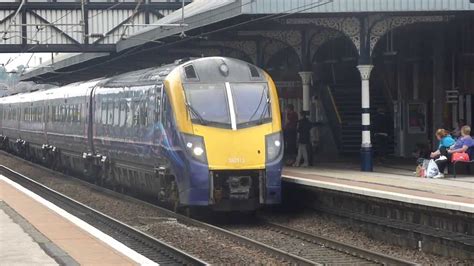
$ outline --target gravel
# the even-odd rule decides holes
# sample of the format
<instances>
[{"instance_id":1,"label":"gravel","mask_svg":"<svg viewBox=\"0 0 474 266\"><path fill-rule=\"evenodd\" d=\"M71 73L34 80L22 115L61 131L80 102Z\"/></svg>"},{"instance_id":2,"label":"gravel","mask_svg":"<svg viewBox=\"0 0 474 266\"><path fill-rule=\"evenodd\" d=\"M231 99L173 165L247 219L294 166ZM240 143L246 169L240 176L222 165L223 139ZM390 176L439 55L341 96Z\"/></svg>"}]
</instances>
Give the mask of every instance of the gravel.
<instances>
[{"instance_id":1,"label":"gravel","mask_svg":"<svg viewBox=\"0 0 474 266\"><path fill-rule=\"evenodd\" d=\"M301 239L297 237L289 236L281 232L276 231L271 226L263 225L233 225L231 226L226 226L225 228L234 232L264 243L271 246L320 264L329 265L380 265L345 253L330 249L322 245Z\"/></svg>"},{"instance_id":2,"label":"gravel","mask_svg":"<svg viewBox=\"0 0 474 266\"><path fill-rule=\"evenodd\" d=\"M102 194L81 184L73 179L67 178L60 174L53 174L49 171L34 166L0 152L0 160L1 164L25 175L53 189L95 209L102 212L153 236L200 259L212 264L281 264L281 262L257 250L241 245L223 237L219 234L203 229L182 224L175 219L167 216L156 209L148 206L130 202L107 195Z\"/></svg>"},{"instance_id":3,"label":"gravel","mask_svg":"<svg viewBox=\"0 0 474 266\"><path fill-rule=\"evenodd\" d=\"M318 213L314 211L306 210L302 212L282 215L276 213L266 212L262 215L270 221L281 224L286 226L305 231L324 237L335 240L380 253L424 265L474 265L474 260L462 260L455 258L450 258L429 254L419 250L396 246L372 239L364 230L350 223L345 219Z\"/></svg>"},{"instance_id":4,"label":"gravel","mask_svg":"<svg viewBox=\"0 0 474 266\"><path fill-rule=\"evenodd\" d=\"M34 166L0 152L0 163L36 180L49 187L73 198L89 206L137 228L175 247L183 250L203 260L213 264L269 264L273 265L281 264L280 260L274 259L259 251L236 243L208 230L183 224L150 207L117 199L110 196L101 194L80 184L72 179L63 178L61 174L53 174L49 171ZM372 239L365 231L344 219L318 213L313 211L306 210L298 213L286 214L269 211L262 212L263 216L269 220L277 223L356 246L423 265L474 265L474 260L460 260L456 258L448 258L425 253L416 249L403 248ZM291 240L285 245L280 244L286 239L273 232L262 230L258 233L247 226L239 225L232 225L232 230L251 237L256 237L263 242L293 252L297 255L303 252L303 241Z\"/></svg>"}]
</instances>

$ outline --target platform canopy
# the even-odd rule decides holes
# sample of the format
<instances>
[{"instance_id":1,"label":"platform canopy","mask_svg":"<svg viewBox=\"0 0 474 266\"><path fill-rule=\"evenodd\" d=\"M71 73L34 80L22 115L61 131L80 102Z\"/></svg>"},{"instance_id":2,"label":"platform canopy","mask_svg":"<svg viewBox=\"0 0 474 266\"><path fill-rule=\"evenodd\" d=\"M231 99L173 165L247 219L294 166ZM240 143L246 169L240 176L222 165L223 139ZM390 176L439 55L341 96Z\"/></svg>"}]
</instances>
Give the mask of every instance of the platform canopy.
<instances>
[{"instance_id":1,"label":"platform canopy","mask_svg":"<svg viewBox=\"0 0 474 266\"><path fill-rule=\"evenodd\" d=\"M45 67L25 73L22 80L36 80L42 82L69 82L83 78L108 75L165 63L180 57L222 54L225 49L238 50L252 56L252 61L237 54L224 54L253 62L259 64L258 60L262 59L261 53L263 48L269 52L280 48L278 44L288 45L297 51L302 59L303 47L295 47L302 43L300 34L301 30L314 31L319 27L327 30L318 33L322 39L343 35L350 38L359 51L362 40L359 35L362 30L359 19L366 16L371 29L370 45L372 50L380 38L393 28L419 22L431 22L448 21L450 16L460 14L465 16L474 10L474 4L467 0L418 0L414 1L402 0L196 0L184 7L184 21L182 10L177 10L154 22L133 34L122 37L115 45L116 50L108 55L100 54L80 54L64 62L58 61ZM272 44L257 48L257 42L275 40ZM319 38L312 38L314 43Z\"/></svg>"},{"instance_id":2,"label":"platform canopy","mask_svg":"<svg viewBox=\"0 0 474 266\"><path fill-rule=\"evenodd\" d=\"M384 12L419 12L474 11L474 4L467 0L418 0L414 1L400 0L284 0L197 0L183 8L185 13L184 23L190 25L183 30L187 31L242 15L254 15L300 13L326 13L330 14L351 13ZM144 44L150 41L155 41L172 35L179 34L183 29L184 28L154 27L150 27L128 38L117 43L117 52ZM179 10L159 20L156 24L161 24L180 23L182 19L182 12Z\"/></svg>"}]
</instances>

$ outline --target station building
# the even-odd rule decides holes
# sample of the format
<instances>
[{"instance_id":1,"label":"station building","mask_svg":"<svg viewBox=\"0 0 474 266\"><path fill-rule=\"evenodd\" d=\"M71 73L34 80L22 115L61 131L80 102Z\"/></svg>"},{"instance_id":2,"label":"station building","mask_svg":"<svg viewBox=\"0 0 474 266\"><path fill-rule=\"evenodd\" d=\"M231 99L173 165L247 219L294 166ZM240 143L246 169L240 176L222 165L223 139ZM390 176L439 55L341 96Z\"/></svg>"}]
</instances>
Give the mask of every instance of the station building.
<instances>
[{"instance_id":1,"label":"station building","mask_svg":"<svg viewBox=\"0 0 474 266\"><path fill-rule=\"evenodd\" d=\"M179 10L157 21L161 26L149 27L137 34L123 37L116 45L116 52L79 54L53 64L30 71L23 76L23 80L65 83L128 71L168 62L176 58L220 55L238 58L255 64L268 71L276 82L280 94L282 111L290 102L300 110L310 111L311 120L323 124L312 131L312 139L315 153L338 156L361 155L361 170L372 171L373 136L371 120L378 110L386 112L386 125L390 130L389 151L397 157L411 157L416 147L436 143L434 132L439 128L453 129L460 118L470 125L474 125L474 1L470 0L313 0L196 0L185 7L184 14Z\"/></svg>"}]
</instances>

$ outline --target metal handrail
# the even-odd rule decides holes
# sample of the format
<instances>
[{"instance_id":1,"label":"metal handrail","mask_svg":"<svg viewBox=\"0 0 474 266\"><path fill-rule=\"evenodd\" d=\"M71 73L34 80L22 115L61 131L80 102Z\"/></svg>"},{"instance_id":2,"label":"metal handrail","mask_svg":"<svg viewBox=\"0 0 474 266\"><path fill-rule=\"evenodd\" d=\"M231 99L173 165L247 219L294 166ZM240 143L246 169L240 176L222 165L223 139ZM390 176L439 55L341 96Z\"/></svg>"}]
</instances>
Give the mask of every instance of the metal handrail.
<instances>
[{"instance_id":1,"label":"metal handrail","mask_svg":"<svg viewBox=\"0 0 474 266\"><path fill-rule=\"evenodd\" d=\"M335 100L331 90L329 86L325 87L327 88L329 95L330 98L334 109L336 113L336 114L339 124L342 124L342 120L337 106L335 102Z\"/></svg>"}]
</instances>

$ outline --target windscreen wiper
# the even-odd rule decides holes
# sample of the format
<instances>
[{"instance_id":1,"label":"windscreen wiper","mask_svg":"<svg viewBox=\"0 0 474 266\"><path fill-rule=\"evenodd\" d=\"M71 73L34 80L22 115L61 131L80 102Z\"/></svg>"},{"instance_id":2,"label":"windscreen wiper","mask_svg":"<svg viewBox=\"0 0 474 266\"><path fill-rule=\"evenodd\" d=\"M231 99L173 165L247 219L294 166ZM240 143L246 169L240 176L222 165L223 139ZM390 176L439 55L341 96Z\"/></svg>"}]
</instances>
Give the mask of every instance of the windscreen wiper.
<instances>
[{"instance_id":1,"label":"windscreen wiper","mask_svg":"<svg viewBox=\"0 0 474 266\"><path fill-rule=\"evenodd\" d=\"M260 96L259 102L256 109L255 110L248 120L249 122L252 121L252 120L257 113L260 108L261 105L263 101L265 94L265 90L262 90L262 92ZM268 102L268 98L267 96L267 100Z\"/></svg>"},{"instance_id":2,"label":"windscreen wiper","mask_svg":"<svg viewBox=\"0 0 474 266\"><path fill-rule=\"evenodd\" d=\"M270 105L270 98L267 97L266 101L265 106L264 106L262 111L257 122L258 125L263 124L264 120L266 119L265 114L269 111L268 109Z\"/></svg>"},{"instance_id":3,"label":"windscreen wiper","mask_svg":"<svg viewBox=\"0 0 474 266\"><path fill-rule=\"evenodd\" d=\"M190 113L194 116L199 119L199 120L202 125L207 125L208 123L208 121L203 118L192 106L189 102L186 102L185 104Z\"/></svg>"}]
</instances>

